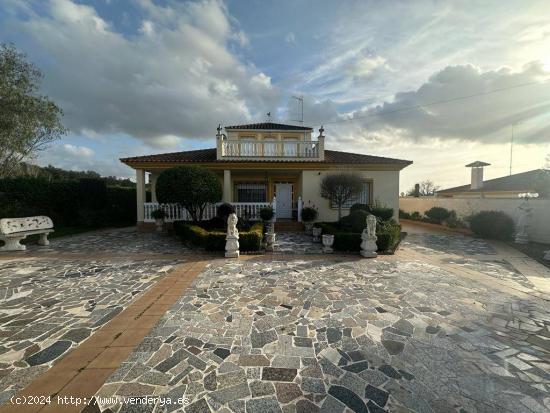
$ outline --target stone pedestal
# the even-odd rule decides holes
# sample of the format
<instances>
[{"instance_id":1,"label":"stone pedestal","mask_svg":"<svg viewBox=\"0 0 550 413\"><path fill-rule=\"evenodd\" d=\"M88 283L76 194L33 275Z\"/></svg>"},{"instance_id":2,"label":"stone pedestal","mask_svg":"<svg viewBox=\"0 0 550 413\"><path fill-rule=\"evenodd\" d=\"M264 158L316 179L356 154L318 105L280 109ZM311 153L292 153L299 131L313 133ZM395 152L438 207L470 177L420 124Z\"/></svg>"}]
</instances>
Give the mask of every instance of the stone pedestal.
<instances>
[{"instance_id":1,"label":"stone pedestal","mask_svg":"<svg viewBox=\"0 0 550 413\"><path fill-rule=\"evenodd\" d=\"M373 258L377 257L377 246L376 242L377 238L376 236L367 235L366 230L364 230L361 236L362 240L361 247L361 255L366 258Z\"/></svg>"},{"instance_id":2,"label":"stone pedestal","mask_svg":"<svg viewBox=\"0 0 550 413\"><path fill-rule=\"evenodd\" d=\"M321 240L322 228L317 227L313 227L312 231L313 237L313 241L314 243L318 243L322 241Z\"/></svg>"},{"instance_id":3,"label":"stone pedestal","mask_svg":"<svg viewBox=\"0 0 550 413\"><path fill-rule=\"evenodd\" d=\"M226 238L225 255L226 258L239 258L240 253L239 250L239 244L238 237L227 236Z\"/></svg>"},{"instance_id":4,"label":"stone pedestal","mask_svg":"<svg viewBox=\"0 0 550 413\"><path fill-rule=\"evenodd\" d=\"M271 232L267 232L266 234L265 232L266 242L266 251L270 251L270 252L274 251L275 235L275 233Z\"/></svg>"}]
</instances>

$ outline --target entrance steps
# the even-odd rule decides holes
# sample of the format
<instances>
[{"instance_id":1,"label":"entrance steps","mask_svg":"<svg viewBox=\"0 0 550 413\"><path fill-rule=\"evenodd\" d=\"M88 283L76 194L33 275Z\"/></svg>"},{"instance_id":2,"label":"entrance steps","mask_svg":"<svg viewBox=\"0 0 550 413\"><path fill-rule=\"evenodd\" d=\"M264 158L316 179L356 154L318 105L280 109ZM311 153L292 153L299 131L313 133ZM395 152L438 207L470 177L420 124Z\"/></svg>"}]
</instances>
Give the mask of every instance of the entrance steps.
<instances>
[{"instance_id":1,"label":"entrance steps","mask_svg":"<svg viewBox=\"0 0 550 413\"><path fill-rule=\"evenodd\" d=\"M275 223L275 232L302 232L304 231L304 227L303 223L295 221L285 221L277 220Z\"/></svg>"}]
</instances>

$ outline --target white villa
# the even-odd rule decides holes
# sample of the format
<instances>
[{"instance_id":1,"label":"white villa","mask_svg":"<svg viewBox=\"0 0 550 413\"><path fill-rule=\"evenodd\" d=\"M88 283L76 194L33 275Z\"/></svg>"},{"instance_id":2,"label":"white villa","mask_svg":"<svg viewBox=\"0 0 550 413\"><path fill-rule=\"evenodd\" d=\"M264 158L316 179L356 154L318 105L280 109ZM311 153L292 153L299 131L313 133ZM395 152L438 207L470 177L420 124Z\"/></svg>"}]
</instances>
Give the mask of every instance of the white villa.
<instances>
[{"instance_id":1,"label":"white villa","mask_svg":"<svg viewBox=\"0 0 550 413\"><path fill-rule=\"evenodd\" d=\"M337 219L337 210L330 201L320 196L320 184L323 176L337 172L353 172L359 174L364 183L363 191L347 208L357 202L369 204L376 202L394 209L395 219L398 219L399 199L399 175L401 170L412 163L411 161L346 152L325 150L324 128L319 129L319 136L312 138L313 128L268 122L225 127L225 134L220 126L216 136L216 148L124 158L120 161L136 170L137 194L137 213L138 227L153 221L150 213L161 206L168 214L168 221L187 218L187 213L175 205L159 205L156 200L155 183L158 176L164 169L184 165L197 165L211 170L218 174L223 187L223 201L234 204L238 213L245 210L256 219L260 208L270 204L275 208L277 220L300 221L300 210L305 206L313 206L318 209L320 221L333 221ZM151 187L151 202L146 202L145 186L147 177ZM215 207L208 208L206 219L214 215Z\"/></svg>"}]
</instances>

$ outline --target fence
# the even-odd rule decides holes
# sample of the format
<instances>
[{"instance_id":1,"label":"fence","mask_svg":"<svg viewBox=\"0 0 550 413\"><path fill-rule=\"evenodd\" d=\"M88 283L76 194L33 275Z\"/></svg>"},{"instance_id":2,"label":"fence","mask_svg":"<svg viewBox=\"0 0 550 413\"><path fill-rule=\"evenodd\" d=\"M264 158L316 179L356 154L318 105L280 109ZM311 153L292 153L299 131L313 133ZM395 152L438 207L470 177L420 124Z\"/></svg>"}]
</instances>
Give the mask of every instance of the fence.
<instances>
[{"instance_id":1,"label":"fence","mask_svg":"<svg viewBox=\"0 0 550 413\"><path fill-rule=\"evenodd\" d=\"M435 206L442 207L450 210L454 210L461 219L484 210L496 210L501 211L509 215L517 222L519 215L518 207L523 200L520 199L475 198L465 198L411 197L402 197L399 201L400 210L410 213L417 211L422 214L426 211ZM532 214L528 231L529 236L532 241L544 243L550 243L550 200L532 199L529 202L532 209Z\"/></svg>"},{"instance_id":2,"label":"fence","mask_svg":"<svg viewBox=\"0 0 550 413\"><path fill-rule=\"evenodd\" d=\"M191 216L186 209L181 207L177 204L162 204L149 202L144 204L144 222L155 222L151 215L154 210L161 209L166 213L165 222L172 222L178 220L191 220ZM259 213L262 208L269 207L273 207L275 213L276 205L275 199L273 202L253 203L230 203L235 207L236 213L238 217L249 217L247 218L253 221L261 220ZM202 220L208 220L216 216L216 210L220 203L215 204L208 204L203 214Z\"/></svg>"}]
</instances>

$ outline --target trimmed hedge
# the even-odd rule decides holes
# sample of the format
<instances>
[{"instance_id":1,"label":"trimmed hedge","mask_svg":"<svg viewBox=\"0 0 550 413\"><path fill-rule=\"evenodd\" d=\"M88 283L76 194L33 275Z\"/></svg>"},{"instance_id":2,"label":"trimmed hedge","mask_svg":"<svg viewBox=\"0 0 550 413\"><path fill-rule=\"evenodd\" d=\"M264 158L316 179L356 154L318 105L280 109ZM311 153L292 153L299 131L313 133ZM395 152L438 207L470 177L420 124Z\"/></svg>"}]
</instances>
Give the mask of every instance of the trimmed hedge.
<instances>
[{"instance_id":1,"label":"trimmed hedge","mask_svg":"<svg viewBox=\"0 0 550 413\"><path fill-rule=\"evenodd\" d=\"M374 215L379 218L383 221L388 221L392 219L393 218L394 210L393 208L381 206L374 206L371 210L373 215Z\"/></svg>"},{"instance_id":2,"label":"trimmed hedge","mask_svg":"<svg viewBox=\"0 0 550 413\"><path fill-rule=\"evenodd\" d=\"M447 209L442 207L433 207L426 211L425 211L424 215L428 218L434 223L440 224L450 218L452 214L450 213L452 212Z\"/></svg>"},{"instance_id":3,"label":"trimmed hedge","mask_svg":"<svg viewBox=\"0 0 550 413\"><path fill-rule=\"evenodd\" d=\"M503 240L511 239L515 230L515 225L513 219L502 211L482 211L469 218L470 225L470 229L477 235L484 238Z\"/></svg>"},{"instance_id":4,"label":"trimmed hedge","mask_svg":"<svg viewBox=\"0 0 550 413\"><path fill-rule=\"evenodd\" d=\"M337 251L344 251L346 252L359 251L361 242L361 233L355 232L349 232L344 230L336 223L321 222L314 225L323 229L321 233L334 235L334 243L333 248ZM376 232L377 238L376 244L377 242L378 251L383 252L392 251L400 240L401 226L393 220L383 222L378 223Z\"/></svg>"},{"instance_id":5,"label":"trimmed hedge","mask_svg":"<svg viewBox=\"0 0 550 413\"><path fill-rule=\"evenodd\" d=\"M173 227L176 234L183 241L197 247L203 248L207 251L224 251L226 242L226 233L219 229L206 229L198 225L188 221L174 221ZM261 244L263 236L263 223L257 223L251 226L249 230L239 232L239 239L240 251L259 251L261 248Z\"/></svg>"},{"instance_id":6,"label":"trimmed hedge","mask_svg":"<svg viewBox=\"0 0 550 413\"><path fill-rule=\"evenodd\" d=\"M136 209L135 205L136 193L134 188L118 187L107 187L103 179L85 179L78 181L49 181L43 178L26 178L0 179L0 218L45 215L52 219L56 228L75 226L101 227L108 226L134 225L136 221Z\"/></svg>"}]
</instances>

